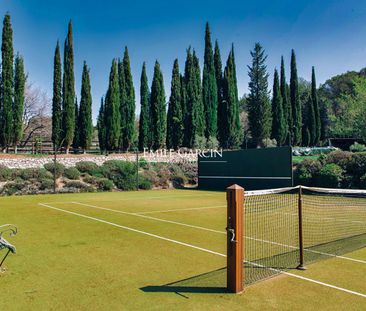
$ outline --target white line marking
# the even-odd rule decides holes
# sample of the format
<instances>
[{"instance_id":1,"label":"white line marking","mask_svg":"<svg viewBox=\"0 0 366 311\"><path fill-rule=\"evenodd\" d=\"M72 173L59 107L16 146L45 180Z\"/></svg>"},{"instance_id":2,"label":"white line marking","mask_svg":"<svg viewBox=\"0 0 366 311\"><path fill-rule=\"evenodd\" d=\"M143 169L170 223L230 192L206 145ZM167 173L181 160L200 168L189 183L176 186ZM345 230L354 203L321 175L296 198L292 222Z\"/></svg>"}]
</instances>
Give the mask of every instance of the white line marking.
<instances>
[{"instance_id":1,"label":"white line marking","mask_svg":"<svg viewBox=\"0 0 366 311\"><path fill-rule=\"evenodd\" d=\"M39 203L39 205L55 210L70 214L99 222L127 230L145 235L153 237L187 247L199 250L204 252L209 253L223 257L227 257L226 255L221 253L210 250L179 241L160 236L128 227L120 225L97 218L77 213L65 210L58 208L45 204ZM268 269L296 278L311 282L317 284L321 285L341 291L366 298L366 294L364 294L326 283L294 274L272 268L268 268ZM255 263L247 262L252 265L261 266ZM267 267L262 266L263 268L267 268Z\"/></svg>"},{"instance_id":2,"label":"white line marking","mask_svg":"<svg viewBox=\"0 0 366 311\"><path fill-rule=\"evenodd\" d=\"M226 205L219 205L221 206L216 206L198 207L193 208L177 209L163 210L155 211L151 211L143 212L133 213L136 214L141 214L139 215L146 214L160 213L171 212L187 211L192 210L209 209L219 208L226 207Z\"/></svg>"},{"instance_id":3,"label":"white line marking","mask_svg":"<svg viewBox=\"0 0 366 311\"><path fill-rule=\"evenodd\" d=\"M288 180L293 178L291 177L268 177L244 176L246 177L242 176L241 177L239 176L198 176L199 178L208 179L281 179L281 180L285 179Z\"/></svg>"},{"instance_id":4,"label":"white line marking","mask_svg":"<svg viewBox=\"0 0 366 311\"><path fill-rule=\"evenodd\" d=\"M132 213L111 209L83 203L77 202L72 202L70 203L97 209L110 211L112 212L119 213L132 216L141 217L148 219L179 225L207 231L222 234L226 234L226 232L212 229L204 227L192 225L180 222L172 221L158 218L149 216L143 215L139 213ZM323 252L313 250L305 248L303 249L308 252L320 254L326 256L338 258L357 262L361 263L366 264L366 261L351 258ZM277 245L293 249L299 249L299 247L284 244L272 241L260 239L252 237L244 236L244 238L270 244Z\"/></svg>"}]
</instances>

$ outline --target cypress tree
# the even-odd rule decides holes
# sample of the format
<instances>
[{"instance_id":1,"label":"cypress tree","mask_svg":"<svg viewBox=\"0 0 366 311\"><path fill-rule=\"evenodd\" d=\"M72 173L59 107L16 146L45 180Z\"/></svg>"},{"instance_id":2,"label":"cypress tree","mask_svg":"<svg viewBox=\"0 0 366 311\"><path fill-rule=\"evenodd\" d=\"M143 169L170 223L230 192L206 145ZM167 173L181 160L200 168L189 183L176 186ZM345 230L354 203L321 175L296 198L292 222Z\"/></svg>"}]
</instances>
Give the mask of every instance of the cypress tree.
<instances>
[{"instance_id":1,"label":"cypress tree","mask_svg":"<svg viewBox=\"0 0 366 311\"><path fill-rule=\"evenodd\" d=\"M288 86L286 82L285 69L283 56L281 56L281 61L280 82L280 90L281 94L283 111L284 117L284 121L286 132L286 139L289 146L291 144L288 141L290 135L289 131L291 130L293 126L292 117L292 111L290 103L289 104L288 89L287 91Z\"/></svg>"},{"instance_id":2,"label":"cypress tree","mask_svg":"<svg viewBox=\"0 0 366 311\"><path fill-rule=\"evenodd\" d=\"M293 127L292 134L291 136L293 145L297 145L301 143L302 139L301 135L302 133L302 119L301 104L299 99L298 82L296 59L294 50L292 50L291 57L291 66L290 89L290 98L292 111Z\"/></svg>"},{"instance_id":3,"label":"cypress tree","mask_svg":"<svg viewBox=\"0 0 366 311\"><path fill-rule=\"evenodd\" d=\"M253 141L258 146L263 146L263 140L270 137L271 127L271 109L268 92L268 75L265 63L267 57L263 48L259 43L256 43L254 50L250 52L252 57L252 67L248 66L250 82L249 83L249 89L250 93L248 97L248 112L249 126Z\"/></svg>"},{"instance_id":4,"label":"cypress tree","mask_svg":"<svg viewBox=\"0 0 366 311\"><path fill-rule=\"evenodd\" d=\"M165 94L164 87L163 76L162 72L160 68L160 64L156 60L154 68L154 73L151 90L150 104L153 136L152 142L152 146L154 150L164 147L166 138L166 113Z\"/></svg>"},{"instance_id":5,"label":"cypress tree","mask_svg":"<svg viewBox=\"0 0 366 311\"><path fill-rule=\"evenodd\" d=\"M103 96L101 99L101 103L97 120L98 139L99 143L100 152L103 153L105 150L106 152L106 135L105 118L104 105Z\"/></svg>"},{"instance_id":6,"label":"cypress tree","mask_svg":"<svg viewBox=\"0 0 366 311\"><path fill-rule=\"evenodd\" d=\"M224 147L231 149L238 147L241 141L240 123L239 112L239 105L237 84L236 71L235 59L234 52L233 46L229 54L224 72L223 93L223 108L225 112L226 119L224 120L225 126L224 133L225 131L225 140Z\"/></svg>"},{"instance_id":7,"label":"cypress tree","mask_svg":"<svg viewBox=\"0 0 366 311\"><path fill-rule=\"evenodd\" d=\"M303 120L302 135L302 145L305 146L309 146L313 145L314 140L315 136L316 126L315 121L315 117L313 104L311 95L308 99L304 104L302 120Z\"/></svg>"},{"instance_id":8,"label":"cypress tree","mask_svg":"<svg viewBox=\"0 0 366 311\"><path fill-rule=\"evenodd\" d=\"M314 65L312 68L312 87L311 96L314 113L315 122L315 131L312 143L315 147L319 143L321 136L321 126L320 113L319 104L318 100L316 82Z\"/></svg>"},{"instance_id":9,"label":"cypress tree","mask_svg":"<svg viewBox=\"0 0 366 311\"><path fill-rule=\"evenodd\" d=\"M120 143L119 147L123 150L123 143L124 145L123 135L125 132L125 126L127 121L126 118L127 113L126 112L126 98L127 98L126 94L125 77L123 65L123 61L119 60L118 61L118 73L120 104L119 103L120 121L120 131L121 129L120 138Z\"/></svg>"},{"instance_id":10,"label":"cypress tree","mask_svg":"<svg viewBox=\"0 0 366 311\"><path fill-rule=\"evenodd\" d=\"M206 25L205 38L204 66L203 70L202 93L206 125L205 130L205 135L207 139L217 136L217 114L218 100L216 75L215 74L214 58L211 40L211 35L208 22Z\"/></svg>"},{"instance_id":11,"label":"cypress tree","mask_svg":"<svg viewBox=\"0 0 366 311\"><path fill-rule=\"evenodd\" d=\"M84 62L82 76L81 97L80 101L79 120L79 144L85 154L87 149L89 149L91 145L93 136L92 111L92 101L90 79L89 70L85 61Z\"/></svg>"},{"instance_id":12,"label":"cypress tree","mask_svg":"<svg viewBox=\"0 0 366 311\"><path fill-rule=\"evenodd\" d=\"M278 147L280 146L285 142L287 131L283 109L283 105L282 107L283 102L280 90L278 72L275 68L274 75L273 89L272 98L272 138L276 139Z\"/></svg>"},{"instance_id":13,"label":"cypress tree","mask_svg":"<svg viewBox=\"0 0 366 311\"><path fill-rule=\"evenodd\" d=\"M120 105L120 93L119 82L118 67L118 63L115 58L112 63L109 80L109 85L105 100L104 109L105 118L106 138L106 142L105 144L106 150L110 151L117 150L120 145L121 126Z\"/></svg>"},{"instance_id":14,"label":"cypress tree","mask_svg":"<svg viewBox=\"0 0 366 311\"><path fill-rule=\"evenodd\" d=\"M183 138L183 122L182 107L181 98L182 94L181 89L181 83L179 69L178 59L175 59L173 67L171 85L171 93L169 101L168 113L167 118L167 135L166 144L168 149L173 149L177 150L182 144Z\"/></svg>"},{"instance_id":15,"label":"cypress tree","mask_svg":"<svg viewBox=\"0 0 366 311\"><path fill-rule=\"evenodd\" d=\"M53 84L53 88L52 111L52 141L56 148L60 147L61 142L62 130L62 80L61 82L62 76L61 59L59 43L57 40L54 58Z\"/></svg>"},{"instance_id":16,"label":"cypress tree","mask_svg":"<svg viewBox=\"0 0 366 311\"><path fill-rule=\"evenodd\" d=\"M150 118L149 95L149 90L147 77L146 70L146 66L145 61L143 64L140 82L140 103L141 109L139 121L139 141L138 146L140 151L144 150L144 148L150 148L150 138L151 134L150 129L151 128L150 123Z\"/></svg>"},{"instance_id":17,"label":"cypress tree","mask_svg":"<svg viewBox=\"0 0 366 311\"><path fill-rule=\"evenodd\" d=\"M79 110L77 98L75 95L74 112L75 110L75 122L73 140L72 145L74 149L74 153L80 146L79 142L80 134L80 129L81 131L80 125L80 121Z\"/></svg>"},{"instance_id":18,"label":"cypress tree","mask_svg":"<svg viewBox=\"0 0 366 311\"><path fill-rule=\"evenodd\" d=\"M0 144L3 148L7 149L13 141L13 100L14 92L13 85L14 81L13 60L14 56L13 45L13 33L9 14L6 14L3 21L2 38L1 53L2 51L2 82L0 92Z\"/></svg>"},{"instance_id":19,"label":"cypress tree","mask_svg":"<svg viewBox=\"0 0 366 311\"><path fill-rule=\"evenodd\" d=\"M182 144L183 146L185 141L184 141L186 133L186 128L185 126L188 119L187 106L187 94L186 90L185 79L183 74L180 74L180 78L181 94L181 103L182 117L182 121L183 139Z\"/></svg>"},{"instance_id":20,"label":"cypress tree","mask_svg":"<svg viewBox=\"0 0 366 311\"><path fill-rule=\"evenodd\" d=\"M191 148L195 146L199 139L204 136L204 116L202 99L201 90L200 75L199 62L195 52L191 53L191 48L189 48L187 52L187 57L185 67L185 76L186 104L185 129L184 134L184 145Z\"/></svg>"},{"instance_id":21,"label":"cypress tree","mask_svg":"<svg viewBox=\"0 0 366 311\"><path fill-rule=\"evenodd\" d=\"M122 132L121 133L122 150L128 150L131 146L133 142L134 133L135 129L135 94L132 77L130 65L130 61L127 47L125 47L124 55L123 60L123 65L118 67L120 68L119 75L123 75L123 77L120 77L122 90L120 90L121 98L121 122L122 120L121 128Z\"/></svg>"},{"instance_id":22,"label":"cypress tree","mask_svg":"<svg viewBox=\"0 0 366 311\"><path fill-rule=\"evenodd\" d=\"M73 141L75 130L75 90L74 63L73 44L72 23L70 20L68 27L68 34L64 46L64 61L63 84L63 123L62 127L63 129L63 133L64 145L66 149L66 153L69 153L69 148Z\"/></svg>"},{"instance_id":23,"label":"cypress tree","mask_svg":"<svg viewBox=\"0 0 366 311\"><path fill-rule=\"evenodd\" d=\"M17 151L17 146L22 138L23 132L23 117L24 111L25 89L25 81L26 79L24 67L24 60L18 53L15 59L15 70L14 93L14 104L13 108L14 122L14 140L13 140L15 148L15 154Z\"/></svg>"},{"instance_id":24,"label":"cypress tree","mask_svg":"<svg viewBox=\"0 0 366 311\"><path fill-rule=\"evenodd\" d=\"M222 147L226 147L225 134L225 105L223 102L223 79L222 64L220 51L219 46L217 40L215 41L214 58L215 76L216 80L217 90L218 108L217 109L218 113L217 120L218 133L217 134L219 142Z\"/></svg>"}]
</instances>

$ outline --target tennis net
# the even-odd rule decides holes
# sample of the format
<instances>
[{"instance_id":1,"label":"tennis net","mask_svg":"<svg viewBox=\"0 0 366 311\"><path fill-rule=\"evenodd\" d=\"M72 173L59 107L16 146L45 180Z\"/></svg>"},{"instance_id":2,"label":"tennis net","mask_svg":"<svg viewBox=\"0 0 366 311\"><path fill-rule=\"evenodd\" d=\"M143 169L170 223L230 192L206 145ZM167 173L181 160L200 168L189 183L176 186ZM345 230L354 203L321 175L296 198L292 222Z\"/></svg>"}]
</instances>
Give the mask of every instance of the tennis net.
<instances>
[{"instance_id":1,"label":"tennis net","mask_svg":"<svg viewBox=\"0 0 366 311\"><path fill-rule=\"evenodd\" d=\"M303 264L307 264L319 260L339 256L366 246L366 190L350 190L317 188L299 186L288 188L251 191L245 192L244 203L244 281L246 285L259 281L277 274L284 270L295 269Z\"/></svg>"}]
</instances>

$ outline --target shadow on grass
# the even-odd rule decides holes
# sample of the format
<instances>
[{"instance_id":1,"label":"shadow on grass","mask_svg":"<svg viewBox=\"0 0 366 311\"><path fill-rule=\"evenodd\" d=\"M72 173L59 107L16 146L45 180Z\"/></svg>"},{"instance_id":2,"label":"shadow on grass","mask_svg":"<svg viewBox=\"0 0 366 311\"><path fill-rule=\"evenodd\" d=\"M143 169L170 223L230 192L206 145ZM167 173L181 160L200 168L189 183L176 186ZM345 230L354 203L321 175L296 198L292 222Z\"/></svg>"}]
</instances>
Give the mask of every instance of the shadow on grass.
<instances>
[{"instance_id":1,"label":"shadow on grass","mask_svg":"<svg viewBox=\"0 0 366 311\"><path fill-rule=\"evenodd\" d=\"M213 271L195 276L174 282L162 285L156 285L146 286L139 289L145 292L156 292L179 293L198 293L217 294L221 294L230 293L226 287L226 268L222 268Z\"/></svg>"}]
</instances>

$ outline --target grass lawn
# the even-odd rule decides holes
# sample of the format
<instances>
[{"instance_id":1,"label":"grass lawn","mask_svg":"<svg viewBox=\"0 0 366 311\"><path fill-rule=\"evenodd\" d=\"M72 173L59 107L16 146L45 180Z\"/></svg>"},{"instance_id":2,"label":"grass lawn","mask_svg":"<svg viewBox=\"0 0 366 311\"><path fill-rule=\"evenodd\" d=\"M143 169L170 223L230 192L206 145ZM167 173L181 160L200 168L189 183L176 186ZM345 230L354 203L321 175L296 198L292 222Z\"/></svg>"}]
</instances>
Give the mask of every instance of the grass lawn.
<instances>
[{"instance_id":1,"label":"grass lawn","mask_svg":"<svg viewBox=\"0 0 366 311\"><path fill-rule=\"evenodd\" d=\"M306 271L291 270L291 275L280 275L247 287L244 293L239 295L225 293L225 287L226 243L226 201L224 193L192 190L160 190L154 191L49 195L0 198L0 224L15 223L20 231L17 236L8 238L18 249L17 255L10 255L5 263L7 272L0 274L0 310L251 310L366 310L366 247L343 256L347 258L332 258L309 265Z\"/></svg>"},{"instance_id":2,"label":"grass lawn","mask_svg":"<svg viewBox=\"0 0 366 311\"><path fill-rule=\"evenodd\" d=\"M296 164L301 162L305 159L311 159L316 160L320 157L317 155L313 156L293 156L292 158L293 164Z\"/></svg>"}]
</instances>

